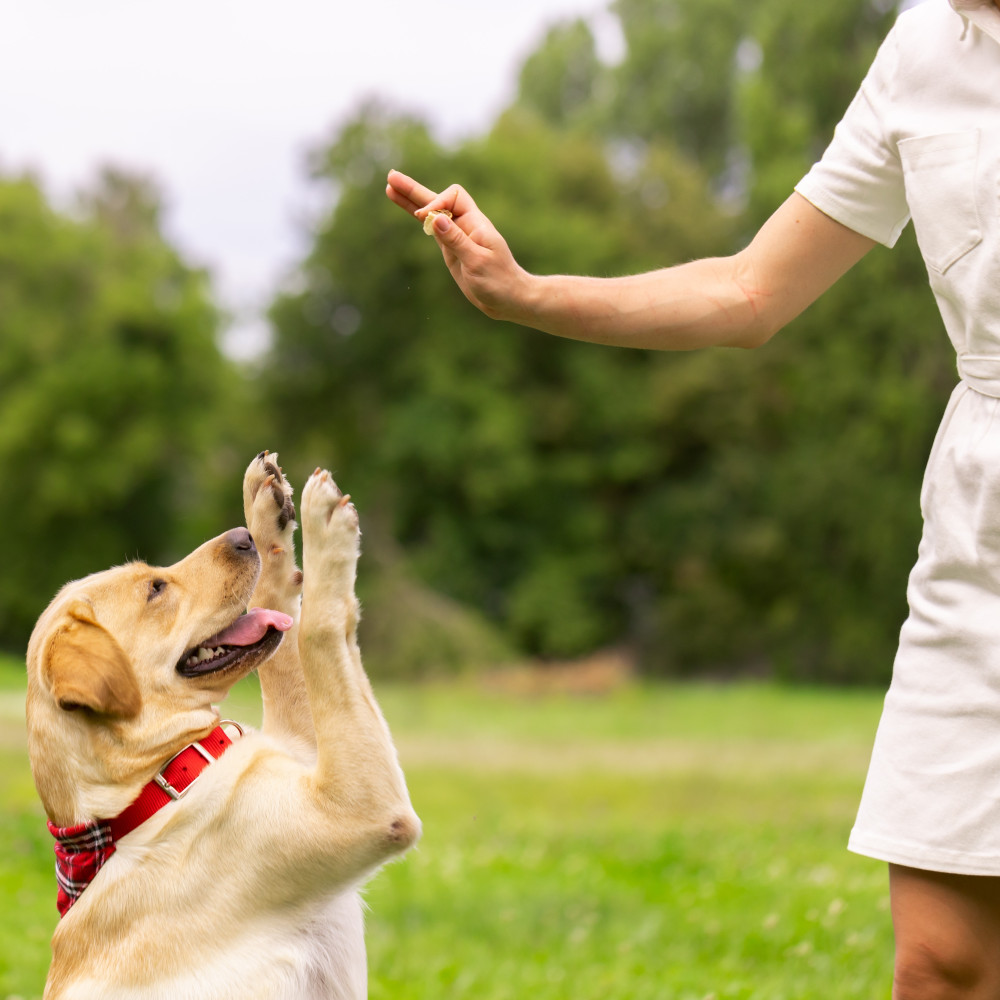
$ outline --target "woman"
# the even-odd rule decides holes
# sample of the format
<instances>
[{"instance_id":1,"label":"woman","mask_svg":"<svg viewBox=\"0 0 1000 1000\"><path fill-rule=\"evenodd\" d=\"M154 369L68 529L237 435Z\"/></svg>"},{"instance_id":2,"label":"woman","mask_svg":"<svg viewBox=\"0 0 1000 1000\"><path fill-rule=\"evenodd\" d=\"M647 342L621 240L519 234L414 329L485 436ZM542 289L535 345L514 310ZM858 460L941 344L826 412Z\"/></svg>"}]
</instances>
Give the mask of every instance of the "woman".
<instances>
[{"instance_id":1,"label":"woman","mask_svg":"<svg viewBox=\"0 0 1000 1000\"><path fill-rule=\"evenodd\" d=\"M763 344L879 243L892 246L911 216L932 287L957 356L959 376L930 457L921 496L924 531L908 590L910 613L905 623L857 821L851 836L850 849L888 862L896 951L894 995L898 1000L933 997L1000 998L1000 258L1000 0L928 0L899 17L823 156L745 249L729 258L701 260L641 275L612 279L531 275L518 266L501 236L462 188L453 185L439 195L395 170L388 175L388 198L418 218L442 209L430 224L448 267L464 294L485 314L560 336L608 345L676 351L718 345L753 347Z\"/></svg>"}]
</instances>

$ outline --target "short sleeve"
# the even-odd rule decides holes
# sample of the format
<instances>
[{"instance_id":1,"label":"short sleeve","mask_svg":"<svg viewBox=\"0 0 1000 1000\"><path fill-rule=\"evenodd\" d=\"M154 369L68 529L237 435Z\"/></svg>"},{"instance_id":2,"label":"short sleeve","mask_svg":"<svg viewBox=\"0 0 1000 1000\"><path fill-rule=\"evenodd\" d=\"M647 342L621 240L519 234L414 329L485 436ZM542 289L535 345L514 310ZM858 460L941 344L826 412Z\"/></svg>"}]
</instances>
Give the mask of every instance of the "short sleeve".
<instances>
[{"instance_id":1,"label":"short sleeve","mask_svg":"<svg viewBox=\"0 0 1000 1000\"><path fill-rule=\"evenodd\" d=\"M883 43L857 94L836 129L832 141L821 158L794 189L824 213L859 233L887 246L893 246L909 220L901 161L895 144L888 135L885 122L889 118L897 58L897 31L895 27Z\"/></svg>"}]
</instances>

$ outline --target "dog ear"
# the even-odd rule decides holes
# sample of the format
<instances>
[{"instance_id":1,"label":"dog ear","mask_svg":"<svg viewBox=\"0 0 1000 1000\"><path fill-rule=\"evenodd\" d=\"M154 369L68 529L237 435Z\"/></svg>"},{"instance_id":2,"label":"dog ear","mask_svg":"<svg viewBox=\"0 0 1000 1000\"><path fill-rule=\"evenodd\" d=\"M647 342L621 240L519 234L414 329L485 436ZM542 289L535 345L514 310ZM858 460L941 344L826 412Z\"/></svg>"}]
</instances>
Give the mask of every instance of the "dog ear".
<instances>
[{"instance_id":1,"label":"dog ear","mask_svg":"<svg viewBox=\"0 0 1000 1000\"><path fill-rule=\"evenodd\" d=\"M68 609L69 620L53 636L44 653L43 670L53 696L61 708L68 711L86 707L100 714L123 718L135 718L141 707L141 696L133 669L124 651L111 634L95 621L89 607L78 602Z\"/></svg>"}]
</instances>

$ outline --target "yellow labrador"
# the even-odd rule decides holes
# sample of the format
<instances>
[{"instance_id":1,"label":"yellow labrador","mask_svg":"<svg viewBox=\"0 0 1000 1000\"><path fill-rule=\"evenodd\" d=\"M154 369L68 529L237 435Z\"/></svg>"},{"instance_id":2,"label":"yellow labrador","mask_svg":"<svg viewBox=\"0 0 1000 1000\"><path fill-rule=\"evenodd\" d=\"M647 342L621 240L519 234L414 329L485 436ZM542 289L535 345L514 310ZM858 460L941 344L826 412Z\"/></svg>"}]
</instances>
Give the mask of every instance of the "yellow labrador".
<instances>
[{"instance_id":1,"label":"yellow labrador","mask_svg":"<svg viewBox=\"0 0 1000 1000\"><path fill-rule=\"evenodd\" d=\"M292 493L273 456L263 452L249 465L244 482L246 525L213 539L170 568L155 568L135 562L66 585L39 619L29 643L27 717L32 769L56 842L61 918L53 938L46 1000L181 1000L361 998L368 988L359 887L381 864L414 844L420 832L390 736L361 664L355 633L359 611L353 587L360 540L356 510L325 471L312 474L301 499L303 574L294 565ZM217 707L234 682L258 667L265 709L262 731L240 736L233 726L220 726Z\"/></svg>"}]
</instances>

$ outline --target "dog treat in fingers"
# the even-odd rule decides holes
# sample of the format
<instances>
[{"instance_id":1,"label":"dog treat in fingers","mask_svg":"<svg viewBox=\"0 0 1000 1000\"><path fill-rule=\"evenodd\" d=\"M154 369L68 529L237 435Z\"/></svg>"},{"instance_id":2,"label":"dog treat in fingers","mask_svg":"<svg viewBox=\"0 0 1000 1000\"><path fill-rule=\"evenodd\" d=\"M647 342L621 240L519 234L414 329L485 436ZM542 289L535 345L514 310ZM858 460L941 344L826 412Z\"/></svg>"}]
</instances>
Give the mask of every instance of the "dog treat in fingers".
<instances>
[{"instance_id":1,"label":"dog treat in fingers","mask_svg":"<svg viewBox=\"0 0 1000 1000\"><path fill-rule=\"evenodd\" d=\"M440 210L433 210L429 211L423 221L423 229L426 235L434 235L434 219L438 216L443 215L449 218L453 218L452 212L442 209Z\"/></svg>"}]
</instances>

